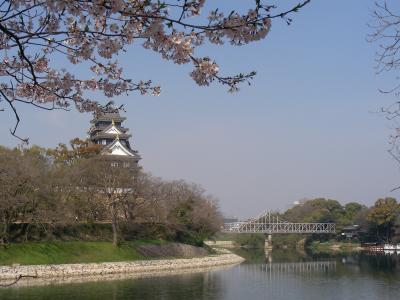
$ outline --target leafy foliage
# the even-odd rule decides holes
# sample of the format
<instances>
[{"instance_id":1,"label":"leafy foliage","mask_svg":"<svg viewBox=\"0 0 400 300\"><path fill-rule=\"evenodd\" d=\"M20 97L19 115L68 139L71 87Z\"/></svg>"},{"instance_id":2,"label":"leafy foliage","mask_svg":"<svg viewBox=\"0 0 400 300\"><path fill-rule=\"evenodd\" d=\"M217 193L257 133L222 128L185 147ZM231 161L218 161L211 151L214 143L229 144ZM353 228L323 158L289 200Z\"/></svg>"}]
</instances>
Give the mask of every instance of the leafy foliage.
<instances>
[{"instance_id":1,"label":"leafy foliage","mask_svg":"<svg viewBox=\"0 0 400 300\"><path fill-rule=\"evenodd\" d=\"M367 218L371 225L375 230L377 239L381 240L383 238L387 241L389 241L393 235L396 221L399 217L400 213L400 206L394 198L385 198L381 199L378 199L375 204L370 210Z\"/></svg>"},{"instance_id":2,"label":"leafy foliage","mask_svg":"<svg viewBox=\"0 0 400 300\"><path fill-rule=\"evenodd\" d=\"M400 222L400 206L394 198L388 198L378 199L373 206L369 208L356 202L350 202L343 206L338 201L329 199L318 198L304 201L287 210L282 216L286 220L294 222L331 222L336 223L338 232L341 232L344 227L357 224L360 231L359 239L362 241L375 242L389 241L398 239L398 235ZM307 240L308 244L312 240L328 240L329 236L312 235L311 239ZM289 240L285 239L286 243Z\"/></svg>"},{"instance_id":3,"label":"leafy foliage","mask_svg":"<svg viewBox=\"0 0 400 300\"><path fill-rule=\"evenodd\" d=\"M329 199L317 198L318 199L309 200L297 205L292 208L288 210L283 214L283 218L289 221L296 222L336 222L341 219L344 215L344 209L338 201Z\"/></svg>"}]
</instances>

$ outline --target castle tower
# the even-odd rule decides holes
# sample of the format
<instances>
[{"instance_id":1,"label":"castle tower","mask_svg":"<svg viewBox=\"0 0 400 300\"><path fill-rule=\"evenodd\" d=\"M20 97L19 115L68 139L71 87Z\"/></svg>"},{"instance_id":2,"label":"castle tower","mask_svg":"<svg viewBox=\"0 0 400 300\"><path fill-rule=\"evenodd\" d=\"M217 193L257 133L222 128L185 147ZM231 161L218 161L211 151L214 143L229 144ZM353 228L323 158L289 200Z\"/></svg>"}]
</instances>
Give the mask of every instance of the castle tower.
<instances>
[{"instance_id":1,"label":"castle tower","mask_svg":"<svg viewBox=\"0 0 400 300\"><path fill-rule=\"evenodd\" d=\"M137 170L139 161L141 158L136 150L132 149L129 140L132 136L128 133L129 129L122 126L122 122L127 118L121 116L118 109L109 106L100 112L94 114L94 118L90 121L92 125L88 133L91 142L102 146L101 154L111 161L111 165L115 167L121 167L128 168L132 170Z\"/></svg>"}]
</instances>

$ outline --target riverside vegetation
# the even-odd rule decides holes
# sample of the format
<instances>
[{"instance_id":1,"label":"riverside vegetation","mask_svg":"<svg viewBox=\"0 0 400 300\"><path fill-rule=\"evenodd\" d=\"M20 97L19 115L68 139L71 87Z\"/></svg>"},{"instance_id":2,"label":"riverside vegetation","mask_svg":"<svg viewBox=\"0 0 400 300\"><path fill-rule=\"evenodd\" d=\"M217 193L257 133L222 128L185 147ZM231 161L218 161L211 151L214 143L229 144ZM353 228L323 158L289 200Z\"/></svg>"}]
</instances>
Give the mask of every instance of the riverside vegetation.
<instances>
[{"instance_id":1,"label":"riverside vegetation","mask_svg":"<svg viewBox=\"0 0 400 300\"><path fill-rule=\"evenodd\" d=\"M342 205L336 200L320 198L302 201L279 215L285 220L291 222L305 223L310 222L328 222L336 223L337 235L319 234L304 235L294 234L273 235L273 247L279 249L295 248L302 249L306 248L316 252L324 252L333 250L347 252L359 249L361 243L400 243L400 205L395 198L382 198L377 200L373 206L369 207L356 202L352 202ZM260 248L264 247L264 238L263 234L217 234L216 239L221 240L233 240L239 246L243 246L251 248ZM340 234L346 227L351 227L356 228L357 235L351 239L347 239Z\"/></svg>"},{"instance_id":2,"label":"riverside vegetation","mask_svg":"<svg viewBox=\"0 0 400 300\"><path fill-rule=\"evenodd\" d=\"M287 210L282 216L283 219L293 222L329 222L336 223L337 231L339 235L335 236L312 234L305 241L305 247L318 248L318 242L326 243L329 240L337 240L335 244L348 249L352 247L350 242L367 243L386 243L391 242L396 243L400 241L400 205L395 198L381 198L376 201L373 206L369 207L353 201L342 206L337 200L317 198L319 199L306 200ZM339 234L347 227L352 227L356 224L356 236L349 241ZM299 242L299 236L291 235L287 237L294 243ZM339 241L345 242L344 244L336 243ZM279 244L279 238L274 241Z\"/></svg>"},{"instance_id":3,"label":"riverside vegetation","mask_svg":"<svg viewBox=\"0 0 400 300\"><path fill-rule=\"evenodd\" d=\"M199 186L181 181L166 181L141 171L134 177L125 168L113 168L98 155L99 147L75 138L70 147L60 144L56 149L46 149L35 146L30 148L10 149L0 146L0 242L3 246L0 252L0 264L21 263L25 264L111 261L143 259L147 256L136 249L139 244L166 244L174 242L203 246L204 239L234 239L238 244L253 247L263 246L264 237L260 235L223 236L217 233L222 223L222 219L214 198L207 195ZM353 201L343 206L336 200L319 198L303 201L281 214L282 219L293 222L335 222L339 233L346 226L359 224L356 242L400 242L400 206L394 198L379 198L371 208ZM276 235L274 239L274 248L310 248L315 250L328 248L332 245L337 248L348 249L358 245L349 243L337 246L337 236L319 235L310 235L306 237L299 235Z\"/></svg>"},{"instance_id":4,"label":"riverside vegetation","mask_svg":"<svg viewBox=\"0 0 400 300\"><path fill-rule=\"evenodd\" d=\"M199 246L203 246L203 240L208 238L218 231L222 220L214 198L205 194L204 190L197 185L182 181L166 181L139 170L134 179L128 169L112 167L99 156L97 146L90 146L87 142L76 139L71 142L71 147L61 145L55 149L46 149L38 147L11 149L0 147L0 245L0 264L20 263L25 264L113 261L145 259L146 255L139 253L138 246L145 244L163 247L175 242Z\"/></svg>"}]
</instances>

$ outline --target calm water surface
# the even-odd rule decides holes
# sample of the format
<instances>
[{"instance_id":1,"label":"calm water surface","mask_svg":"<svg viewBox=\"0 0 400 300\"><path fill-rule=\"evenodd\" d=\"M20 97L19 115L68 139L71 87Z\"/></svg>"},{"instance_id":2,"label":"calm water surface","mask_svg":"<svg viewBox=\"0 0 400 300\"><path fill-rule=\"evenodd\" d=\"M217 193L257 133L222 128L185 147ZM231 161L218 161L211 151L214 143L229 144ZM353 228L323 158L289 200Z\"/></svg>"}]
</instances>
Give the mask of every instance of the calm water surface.
<instances>
[{"instance_id":1,"label":"calm water surface","mask_svg":"<svg viewBox=\"0 0 400 300\"><path fill-rule=\"evenodd\" d=\"M276 251L268 257L261 251L241 251L241 255L246 256L247 262L234 267L193 274L175 275L160 277L87 283L59 284L38 287L0 288L0 300L31 299L59 299L94 300L107 299L119 300L128 299L163 299L167 300L186 299L230 299L271 299L275 300L288 299L322 300L329 299L356 299L371 300L400 299L400 255L382 256L362 254L330 256L311 256L304 254Z\"/></svg>"}]
</instances>

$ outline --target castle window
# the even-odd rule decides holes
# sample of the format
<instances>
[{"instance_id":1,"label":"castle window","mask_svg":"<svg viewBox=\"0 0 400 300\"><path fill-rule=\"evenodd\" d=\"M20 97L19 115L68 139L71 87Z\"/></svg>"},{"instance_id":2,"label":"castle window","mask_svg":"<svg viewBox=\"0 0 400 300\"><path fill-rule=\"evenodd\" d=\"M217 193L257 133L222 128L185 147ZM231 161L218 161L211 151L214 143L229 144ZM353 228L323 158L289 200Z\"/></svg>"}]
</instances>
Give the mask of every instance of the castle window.
<instances>
[{"instance_id":1,"label":"castle window","mask_svg":"<svg viewBox=\"0 0 400 300\"><path fill-rule=\"evenodd\" d=\"M118 167L119 166L118 162L111 162L111 167Z\"/></svg>"},{"instance_id":2,"label":"castle window","mask_svg":"<svg viewBox=\"0 0 400 300\"><path fill-rule=\"evenodd\" d=\"M123 165L124 168L129 168L130 167L130 163L128 162L124 162Z\"/></svg>"},{"instance_id":3,"label":"castle window","mask_svg":"<svg viewBox=\"0 0 400 300\"><path fill-rule=\"evenodd\" d=\"M107 140L105 139L102 140L102 145L106 145L107 144Z\"/></svg>"}]
</instances>

